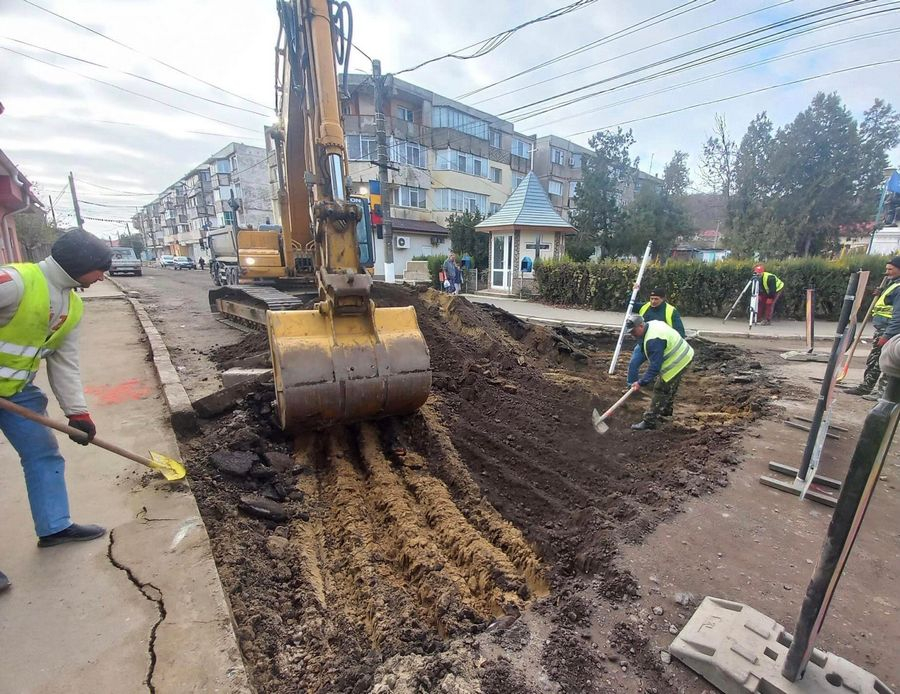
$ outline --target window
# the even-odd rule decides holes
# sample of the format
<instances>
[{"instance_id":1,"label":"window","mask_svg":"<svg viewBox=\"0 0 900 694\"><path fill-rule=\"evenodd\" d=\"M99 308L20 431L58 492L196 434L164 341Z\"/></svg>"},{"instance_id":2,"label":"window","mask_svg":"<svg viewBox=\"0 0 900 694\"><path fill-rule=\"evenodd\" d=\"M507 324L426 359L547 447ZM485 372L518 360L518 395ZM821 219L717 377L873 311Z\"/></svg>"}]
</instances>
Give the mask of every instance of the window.
<instances>
[{"instance_id":1,"label":"window","mask_svg":"<svg viewBox=\"0 0 900 694\"><path fill-rule=\"evenodd\" d=\"M490 177L491 181L497 184L502 184L502 170L495 167L490 167Z\"/></svg>"},{"instance_id":2,"label":"window","mask_svg":"<svg viewBox=\"0 0 900 694\"><path fill-rule=\"evenodd\" d=\"M571 167L573 168L580 169L582 166L582 155L577 153L572 155L571 162Z\"/></svg>"},{"instance_id":3,"label":"window","mask_svg":"<svg viewBox=\"0 0 900 694\"><path fill-rule=\"evenodd\" d=\"M375 136L361 135L346 135L346 142L347 151L349 160L364 161L374 161L377 157L377 141Z\"/></svg>"},{"instance_id":4,"label":"window","mask_svg":"<svg viewBox=\"0 0 900 694\"><path fill-rule=\"evenodd\" d=\"M569 184L569 195L570 199L575 197L577 195L577 191L578 181L571 181Z\"/></svg>"},{"instance_id":5,"label":"window","mask_svg":"<svg viewBox=\"0 0 900 694\"><path fill-rule=\"evenodd\" d=\"M399 119L411 123L414 121L413 111L412 110L402 106L398 106L397 113Z\"/></svg>"},{"instance_id":6,"label":"window","mask_svg":"<svg viewBox=\"0 0 900 694\"><path fill-rule=\"evenodd\" d=\"M207 170L200 170L199 175L201 182L209 182L210 180L210 172Z\"/></svg>"},{"instance_id":7,"label":"window","mask_svg":"<svg viewBox=\"0 0 900 694\"><path fill-rule=\"evenodd\" d=\"M237 172L238 168L237 163L237 159L236 154L233 154L230 158L229 164L232 172Z\"/></svg>"},{"instance_id":8,"label":"window","mask_svg":"<svg viewBox=\"0 0 900 694\"><path fill-rule=\"evenodd\" d=\"M502 136L501 131L491 128L489 130L490 146L497 148L501 148Z\"/></svg>"},{"instance_id":9,"label":"window","mask_svg":"<svg viewBox=\"0 0 900 694\"><path fill-rule=\"evenodd\" d=\"M235 213L231 210L222 212L221 222L222 226L225 226L235 224Z\"/></svg>"},{"instance_id":10,"label":"window","mask_svg":"<svg viewBox=\"0 0 900 694\"><path fill-rule=\"evenodd\" d=\"M530 158L531 152L531 144L517 138L513 138L511 153L516 156L527 159Z\"/></svg>"},{"instance_id":11,"label":"window","mask_svg":"<svg viewBox=\"0 0 900 694\"><path fill-rule=\"evenodd\" d=\"M557 148L551 148L551 159L553 164L564 165L566 164L566 153L564 150Z\"/></svg>"},{"instance_id":12,"label":"window","mask_svg":"<svg viewBox=\"0 0 900 694\"><path fill-rule=\"evenodd\" d=\"M489 140L489 124L485 121L448 106L435 106L432 110L432 126L436 128L451 128L483 140Z\"/></svg>"},{"instance_id":13,"label":"window","mask_svg":"<svg viewBox=\"0 0 900 694\"><path fill-rule=\"evenodd\" d=\"M548 190L551 195L562 196L563 190L563 185L561 181L554 180L550 179L548 187Z\"/></svg>"},{"instance_id":14,"label":"window","mask_svg":"<svg viewBox=\"0 0 900 694\"><path fill-rule=\"evenodd\" d=\"M224 174L231 173L232 169L229 160L225 159L221 159L216 161L216 169L217 173Z\"/></svg>"},{"instance_id":15,"label":"window","mask_svg":"<svg viewBox=\"0 0 900 694\"><path fill-rule=\"evenodd\" d=\"M393 162L404 164L420 168L427 168L427 149L417 143L392 138L391 142L390 159Z\"/></svg>"},{"instance_id":16,"label":"window","mask_svg":"<svg viewBox=\"0 0 900 694\"><path fill-rule=\"evenodd\" d=\"M392 190L392 204L398 206L403 207L426 208L426 203L425 190L417 187L401 186L395 186Z\"/></svg>"},{"instance_id":17,"label":"window","mask_svg":"<svg viewBox=\"0 0 900 694\"><path fill-rule=\"evenodd\" d=\"M494 214L499 211L502 207L500 203L493 203L493 202L489 204L489 209L488 214L489 216Z\"/></svg>"},{"instance_id":18,"label":"window","mask_svg":"<svg viewBox=\"0 0 900 694\"><path fill-rule=\"evenodd\" d=\"M435 189L435 209L439 210L450 211L463 212L467 211L471 212L488 210L488 199L486 195L471 192L452 189Z\"/></svg>"},{"instance_id":19,"label":"window","mask_svg":"<svg viewBox=\"0 0 900 694\"><path fill-rule=\"evenodd\" d=\"M436 156L435 169L440 170L451 170L482 177L487 177L489 167L487 159L469 154L450 149L437 151Z\"/></svg>"},{"instance_id":20,"label":"window","mask_svg":"<svg viewBox=\"0 0 900 694\"><path fill-rule=\"evenodd\" d=\"M518 188L521 183L523 182L524 178L524 176L518 174L514 174L513 177L514 189Z\"/></svg>"}]
</instances>

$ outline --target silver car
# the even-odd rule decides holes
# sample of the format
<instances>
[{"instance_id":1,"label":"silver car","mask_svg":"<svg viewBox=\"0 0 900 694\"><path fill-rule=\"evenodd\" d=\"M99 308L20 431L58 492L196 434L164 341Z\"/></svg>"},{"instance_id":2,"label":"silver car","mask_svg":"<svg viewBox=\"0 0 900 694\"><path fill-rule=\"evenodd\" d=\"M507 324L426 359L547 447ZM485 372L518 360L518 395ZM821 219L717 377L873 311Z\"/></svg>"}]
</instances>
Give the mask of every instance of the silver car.
<instances>
[{"instance_id":1,"label":"silver car","mask_svg":"<svg viewBox=\"0 0 900 694\"><path fill-rule=\"evenodd\" d=\"M109 273L111 276L128 274L138 276L142 276L142 268L141 263L136 256L133 249L129 247L116 247L111 249L112 257Z\"/></svg>"}]
</instances>

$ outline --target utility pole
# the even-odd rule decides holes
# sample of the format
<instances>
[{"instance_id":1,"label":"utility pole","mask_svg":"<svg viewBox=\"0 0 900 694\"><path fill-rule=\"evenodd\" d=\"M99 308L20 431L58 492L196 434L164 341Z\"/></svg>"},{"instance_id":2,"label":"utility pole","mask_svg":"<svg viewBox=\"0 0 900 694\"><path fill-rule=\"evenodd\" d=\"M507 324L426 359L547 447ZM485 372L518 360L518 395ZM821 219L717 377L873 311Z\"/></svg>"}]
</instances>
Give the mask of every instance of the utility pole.
<instances>
[{"instance_id":1,"label":"utility pole","mask_svg":"<svg viewBox=\"0 0 900 694\"><path fill-rule=\"evenodd\" d=\"M69 183L69 187L71 194L77 226L83 229L83 218L82 218L76 192L73 173L71 171L68 177Z\"/></svg>"},{"instance_id":2,"label":"utility pole","mask_svg":"<svg viewBox=\"0 0 900 694\"><path fill-rule=\"evenodd\" d=\"M385 89L380 60L373 60L372 64L374 88L375 114L375 122L377 142L377 163L379 170L383 232L383 236L385 244L385 282L390 283L395 283L393 236L390 205L392 200L388 170L389 166L386 126L384 110L384 95Z\"/></svg>"},{"instance_id":3,"label":"utility pole","mask_svg":"<svg viewBox=\"0 0 900 694\"><path fill-rule=\"evenodd\" d=\"M52 195L49 195L48 197L52 220L53 222L54 228L58 228L55 212Z\"/></svg>"}]
</instances>

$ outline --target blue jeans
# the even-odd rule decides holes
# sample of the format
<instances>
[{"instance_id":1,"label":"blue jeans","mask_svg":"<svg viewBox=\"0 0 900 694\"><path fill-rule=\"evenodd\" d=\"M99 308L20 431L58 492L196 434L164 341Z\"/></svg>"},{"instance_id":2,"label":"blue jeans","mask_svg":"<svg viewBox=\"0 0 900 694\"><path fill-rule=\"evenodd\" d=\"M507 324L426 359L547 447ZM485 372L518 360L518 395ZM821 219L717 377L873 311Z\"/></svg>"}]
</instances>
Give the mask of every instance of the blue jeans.
<instances>
[{"instance_id":1,"label":"blue jeans","mask_svg":"<svg viewBox=\"0 0 900 694\"><path fill-rule=\"evenodd\" d=\"M36 532L39 537L50 535L65 529L71 525L67 492L64 474L65 461L60 453L55 435L45 426L4 410L0 410L0 429L19 454L24 472L29 502ZM24 390L8 399L17 404L45 416L48 399L39 388L29 384Z\"/></svg>"}]
</instances>

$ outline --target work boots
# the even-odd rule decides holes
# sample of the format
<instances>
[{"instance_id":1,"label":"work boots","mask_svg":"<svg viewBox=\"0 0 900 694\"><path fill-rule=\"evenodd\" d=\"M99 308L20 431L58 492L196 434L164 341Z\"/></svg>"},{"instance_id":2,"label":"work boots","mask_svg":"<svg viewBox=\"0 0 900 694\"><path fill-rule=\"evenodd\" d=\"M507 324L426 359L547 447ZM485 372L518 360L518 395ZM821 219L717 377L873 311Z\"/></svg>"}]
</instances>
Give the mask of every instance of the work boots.
<instances>
[{"instance_id":1,"label":"work boots","mask_svg":"<svg viewBox=\"0 0 900 694\"><path fill-rule=\"evenodd\" d=\"M106 534L106 529L97 525L82 525L74 524L65 529L51 535L39 537L38 546L42 548L49 547L71 542L87 541L99 538Z\"/></svg>"},{"instance_id":2,"label":"work boots","mask_svg":"<svg viewBox=\"0 0 900 694\"><path fill-rule=\"evenodd\" d=\"M656 427L655 425L645 420L641 420L641 421L631 426L631 429L637 431L642 431L655 429Z\"/></svg>"}]
</instances>

